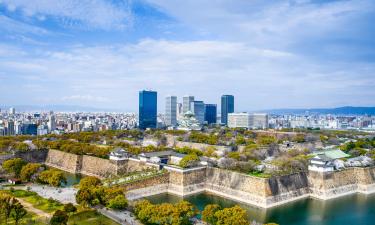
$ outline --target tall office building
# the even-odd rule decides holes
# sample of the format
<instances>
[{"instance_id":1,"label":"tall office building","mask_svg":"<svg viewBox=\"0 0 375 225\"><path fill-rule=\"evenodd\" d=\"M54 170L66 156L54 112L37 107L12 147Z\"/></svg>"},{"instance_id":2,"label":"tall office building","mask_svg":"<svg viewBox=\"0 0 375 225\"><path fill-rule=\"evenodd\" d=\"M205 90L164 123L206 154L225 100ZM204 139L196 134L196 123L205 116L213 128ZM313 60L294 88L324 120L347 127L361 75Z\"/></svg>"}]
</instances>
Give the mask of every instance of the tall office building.
<instances>
[{"instance_id":1,"label":"tall office building","mask_svg":"<svg viewBox=\"0 0 375 225\"><path fill-rule=\"evenodd\" d=\"M205 104L205 121L209 124L213 124L217 122L217 105L215 104Z\"/></svg>"},{"instance_id":2,"label":"tall office building","mask_svg":"<svg viewBox=\"0 0 375 225\"><path fill-rule=\"evenodd\" d=\"M251 128L252 124L252 116L248 113L229 113L228 116L228 127L231 128L247 128L247 129Z\"/></svg>"},{"instance_id":3,"label":"tall office building","mask_svg":"<svg viewBox=\"0 0 375 225\"><path fill-rule=\"evenodd\" d=\"M256 113L252 114L252 128L257 129L264 129L268 128L269 121L268 120L268 115L263 113Z\"/></svg>"},{"instance_id":4,"label":"tall office building","mask_svg":"<svg viewBox=\"0 0 375 225\"><path fill-rule=\"evenodd\" d=\"M9 110L9 114L10 114L14 115L16 111L14 107L11 107Z\"/></svg>"},{"instance_id":5,"label":"tall office building","mask_svg":"<svg viewBox=\"0 0 375 225\"><path fill-rule=\"evenodd\" d=\"M48 127L49 131L52 132L56 130L56 119L54 113L53 115L53 111L49 116Z\"/></svg>"},{"instance_id":6,"label":"tall office building","mask_svg":"<svg viewBox=\"0 0 375 225\"><path fill-rule=\"evenodd\" d=\"M15 135L15 126L14 121L10 120L9 121L5 121L6 136L7 135L11 135L9 136Z\"/></svg>"},{"instance_id":7,"label":"tall office building","mask_svg":"<svg viewBox=\"0 0 375 225\"><path fill-rule=\"evenodd\" d=\"M165 120L166 126L176 126L177 124L177 97L175 96L168 96L166 97L165 112Z\"/></svg>"},{"instance_id":8,"label":"tall office building","mask_svg":"<svg viewBox=\"0 0 375 225\"><path fill-rule=\"evenodd\" d=\"M205 120L205 105L203 101L194 101L192 102L191 103L190 110L194 113L195 117L199 122L201 124L203 124Z\"/></svg>"},{"instance_id":9,"label":"tall office building","mask_svg":"<svg viewBox=\"0 0 375 225\"><path fill-rule=\"evenodd\" d=\"M139 92L139 128L143 129L150 128L156 128L157 126L157 92L153 91L148 91L144 90Z\"/></svg>"},{"instance_id":10,"label":"tall office building","mask_svg":"<svg viewBox=\"0 0 375 225\"><path fill-rule=\"evenodd\" d=\"M180 119L183 115L183 107L182 103L177 103L176 108L177 120Z\"/></svg>"},{"instance_id":11,"label":"tall office building","mask_svg":"<svg viewBox=\"0 0 375 225\"><path fill-rule=\"evenodd\" d=\"M195 101L194 100L194 96L184 96L183 99L183 113L186 113L188 111L192 111L191 108L191 102Z\"/></svg>"},{"instance_id":12,"label":"tall office building","mask_svg":"<svg viewBox=\"0 0 375 225\"><path fill-rule=\"evenodd\" d=\"M232 95L222 95L221 100L221 123L227 125L228 123L228 114L234 112L234 96Z\"/></svg>"}]
</instances>

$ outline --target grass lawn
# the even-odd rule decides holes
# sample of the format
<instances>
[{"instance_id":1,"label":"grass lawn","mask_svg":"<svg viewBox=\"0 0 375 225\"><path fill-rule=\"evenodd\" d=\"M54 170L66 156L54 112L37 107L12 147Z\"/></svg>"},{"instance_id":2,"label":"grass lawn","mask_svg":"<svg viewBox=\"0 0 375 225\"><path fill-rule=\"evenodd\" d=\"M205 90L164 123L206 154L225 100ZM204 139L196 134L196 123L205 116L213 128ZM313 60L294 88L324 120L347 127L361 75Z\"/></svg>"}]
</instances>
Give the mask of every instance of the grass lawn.
<instances>
[{"instance_id":1,"label":"grass lawn","mask_svg":"<svg viewBox=\"0 0 375 225\"><path fill-rule=\"evenodd\" d=\"M19 225L47 225L48 223L49 222L44 220L46 219L42 218L41 218L37 215L33 213L29 212L20 220ZM7 225L15 225L15 221L11 218L7 220Z\"/></svg>"},{"instance_id":2,"label":"grass lawn","mask_svg":"<svg viewBox=\"0 0 375 225\"><path fill-rule=\"evenodd\" d=\"M63 204L55 200L51 199L46 199L38 195L34 192L23 190L14 190L13 192L7 191L7 192L15 197L23 199L23 200L28 202L33 205L33 207L39 209L48 213L52 213L57 210L62 210L63 208Z\"/></svg>"},{"instance_id":3,"label":"grass lawn","mask_svg":"<svg viewBox=\"0 0 375 225\"><path fill-rule=\"evenodd\" d=\"M77 213L69 217L68 225L115 225L120 225L114 221L93 210L86 210Z\"/></svg>"},{"instance_id":4,"label":"grass lawn","mask_svg":"<svg viewBox=\"0 0 375 225\"><path fill-rule=\"evenodd\" d=\"M249 175L258 177L263 178L270 178L271 176L270 174L262 173L264 172L255 171L250 173L249 174Z\"/></svg>"}]
</instances>

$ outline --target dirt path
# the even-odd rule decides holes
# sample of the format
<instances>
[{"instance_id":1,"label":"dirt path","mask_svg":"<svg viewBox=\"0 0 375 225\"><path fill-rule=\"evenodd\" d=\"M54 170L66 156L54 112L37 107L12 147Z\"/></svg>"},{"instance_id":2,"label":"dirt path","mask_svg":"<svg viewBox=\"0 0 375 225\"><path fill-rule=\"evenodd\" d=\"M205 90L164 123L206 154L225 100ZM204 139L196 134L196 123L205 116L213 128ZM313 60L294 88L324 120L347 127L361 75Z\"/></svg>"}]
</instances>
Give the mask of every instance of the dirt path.
<instances>
[{"instance_id":1,"label":"dirt path","mask_svg":"<svg viewBox=\"0 0 375 225\"><path fill-rule=\"evenodd\" d=\"M21 198L17 198L18 201L24 206L27 211L34 213L41 217L45 217L45 218L49 219L51 218L51 214L45 212L41 210L36 208L31 204L26 201L22 200Z\"/></svg>"}]
</instances>

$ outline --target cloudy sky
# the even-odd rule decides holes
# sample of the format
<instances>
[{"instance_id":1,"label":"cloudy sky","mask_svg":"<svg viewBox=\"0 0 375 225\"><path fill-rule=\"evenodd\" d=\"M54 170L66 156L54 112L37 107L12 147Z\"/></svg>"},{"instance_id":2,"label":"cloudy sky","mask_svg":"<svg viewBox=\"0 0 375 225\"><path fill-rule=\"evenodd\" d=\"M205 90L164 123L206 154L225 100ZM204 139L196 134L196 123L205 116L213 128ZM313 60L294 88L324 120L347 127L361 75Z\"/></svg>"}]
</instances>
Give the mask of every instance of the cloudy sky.
<instances>
[{"instance_id":1,"label":"cloudy sky","mask_svg":"<svg viewBox=\"0 0 375 225\"><path fill-rule=\"evenodd\" d=\"M369 0L215 0L121 0L0 0L0 105L76 105L137 111L138 91L142 89L152 89L158 91L159 108L163 109L165 96L172 94L180 97L187 94L195 95L197 99L210 103L218 103L222 94L235 94L236 111L255 110L276 108L331 107L348 105L375 106L375 0Z\"/></svg>"}]
</instances>

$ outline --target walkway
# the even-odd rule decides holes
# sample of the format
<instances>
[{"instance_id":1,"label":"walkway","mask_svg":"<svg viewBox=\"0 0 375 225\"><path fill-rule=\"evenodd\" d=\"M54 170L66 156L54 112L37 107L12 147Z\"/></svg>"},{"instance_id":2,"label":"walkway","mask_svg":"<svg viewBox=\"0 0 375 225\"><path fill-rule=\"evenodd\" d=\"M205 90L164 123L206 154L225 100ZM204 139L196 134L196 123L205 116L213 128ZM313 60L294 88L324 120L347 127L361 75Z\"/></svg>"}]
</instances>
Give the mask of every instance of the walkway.
<instances>
[{"instance_id":1,"label":"walkway","mask_svg":"<svg viewBox=\"0 0 375 225\"><path fill-rule=\"evenodd\" d=\"M49 221L50 218L52 217L51 214L45 212L41 210L36 208L31 204L29 202L25 201L24 200L20 198L16 198L24 207L27 211L31 212Z\"/></svg>"}]
</instances>

